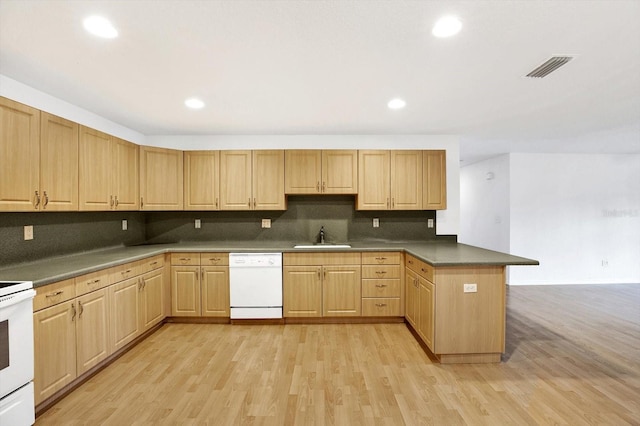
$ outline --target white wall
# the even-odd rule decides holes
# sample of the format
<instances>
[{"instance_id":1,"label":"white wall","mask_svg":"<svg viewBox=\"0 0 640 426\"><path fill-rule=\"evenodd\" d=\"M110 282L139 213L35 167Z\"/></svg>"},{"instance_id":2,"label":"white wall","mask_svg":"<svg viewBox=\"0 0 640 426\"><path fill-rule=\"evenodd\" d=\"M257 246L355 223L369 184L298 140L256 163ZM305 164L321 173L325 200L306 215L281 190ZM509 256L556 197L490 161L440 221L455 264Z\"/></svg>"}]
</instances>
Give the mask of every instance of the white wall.
<instances>
[{"instance_id":1,"label":"white wall","mask_svg":"<svg viewBox=\"0 0 640 426\"><path fill-rule=\"evenodd\" d=\"M510 252L510 213L509 190L510 186L509 167L509 155L503 155L467 166L460 169L460 230L459 241L463 243L503 252Z\"/></svg>"},{"instance_id":2,"label":"white wall","mask_svg":"<svg viewBox=\"0 0 640 426\"><path fill-rule=\"evenodd\" d=\"M16 101L61 117L138 144L144 144L145 138L143 134L131 129L113 122L89 111L76 106L0 74L0 95Z\"/></svg>"},{"instance_id":3,"label":"white wall","mask_svg":"<svg viewBox=\"0 0 640 426\"><path fill-rule=\"evenodd\" d=\"M494 204L502 205L507 200L509 207L509 243L507 252L540 260L540 266L519 266L509 267L508 283L512 285L541 284L579 284L640 283L640 155L570 154L511 154L503 157L487 160L464 167L461 171L461 226L460 241L489 248L501 247L505 240L491 234L495 224L491 224L489 218L478 221L477 216L499 214L502 209ZM489 185L485 185L486 173L492 170L502 170L508 161L509 175L508 193L498 181L499 191L493 193ZM499 233L505 232L497 226Z\"/></svg>"}]
</instances>

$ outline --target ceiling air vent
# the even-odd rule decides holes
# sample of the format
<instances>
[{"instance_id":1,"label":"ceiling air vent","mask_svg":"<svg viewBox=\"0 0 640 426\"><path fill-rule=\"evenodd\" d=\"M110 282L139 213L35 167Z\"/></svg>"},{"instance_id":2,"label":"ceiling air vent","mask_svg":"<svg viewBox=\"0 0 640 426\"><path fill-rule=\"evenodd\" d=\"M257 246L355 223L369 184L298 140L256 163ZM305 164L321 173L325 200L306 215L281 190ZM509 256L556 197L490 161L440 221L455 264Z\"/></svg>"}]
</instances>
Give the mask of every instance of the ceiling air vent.
<instances>
[{"instance_id":1,"label":"ceiling air vent","mask_svg":"<svg viewBox=\"0 0 640 426\"><path fill-rule=\"evenodd\" d=\"M527 74L526 77L537 78L541 78L545 77L562 66L574 58L571 56L553 56L545 62Z\"/></svg>"}]
</instances>

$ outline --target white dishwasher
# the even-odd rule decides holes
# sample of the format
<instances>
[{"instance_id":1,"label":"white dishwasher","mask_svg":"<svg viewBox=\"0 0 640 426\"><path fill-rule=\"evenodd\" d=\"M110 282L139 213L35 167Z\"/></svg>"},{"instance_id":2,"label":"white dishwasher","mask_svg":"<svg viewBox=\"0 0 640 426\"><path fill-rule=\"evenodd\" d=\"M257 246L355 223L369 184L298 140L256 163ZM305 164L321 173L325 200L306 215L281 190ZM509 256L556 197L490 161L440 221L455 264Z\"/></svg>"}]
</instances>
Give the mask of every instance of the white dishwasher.
<instances>
[{"instance_id":1,"label":"white dishwasher","mask_svg":"<svg viewBox=\"0 0 640 426\"><path fill-rule=\"evenodd\" d=\"M265 319L282 318L283 297L282 282L282 253L229 253L230 302L230 319Z\"/></svg>"}]
</instances>

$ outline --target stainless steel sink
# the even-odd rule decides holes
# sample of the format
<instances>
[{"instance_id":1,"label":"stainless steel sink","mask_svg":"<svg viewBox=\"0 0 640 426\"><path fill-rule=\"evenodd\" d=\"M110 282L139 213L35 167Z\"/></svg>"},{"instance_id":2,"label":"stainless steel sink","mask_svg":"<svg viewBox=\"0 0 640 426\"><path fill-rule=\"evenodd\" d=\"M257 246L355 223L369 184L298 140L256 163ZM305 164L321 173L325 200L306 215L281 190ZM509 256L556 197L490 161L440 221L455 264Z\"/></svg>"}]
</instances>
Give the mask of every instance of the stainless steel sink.
<instances>
[{"instance_id":1,"label":"stainless steel sink","mask_svg":"<svg viewBox=\"0 0 640 426\"><path fill-rule=\"evenodd\" d=\"M347 244L330 244L326 243L328 244L308 244L296 245L292 248L299 249L314 249L318 250L331 249L342 249L351 248L351 245Z\"/></svg>"}]
</instances>

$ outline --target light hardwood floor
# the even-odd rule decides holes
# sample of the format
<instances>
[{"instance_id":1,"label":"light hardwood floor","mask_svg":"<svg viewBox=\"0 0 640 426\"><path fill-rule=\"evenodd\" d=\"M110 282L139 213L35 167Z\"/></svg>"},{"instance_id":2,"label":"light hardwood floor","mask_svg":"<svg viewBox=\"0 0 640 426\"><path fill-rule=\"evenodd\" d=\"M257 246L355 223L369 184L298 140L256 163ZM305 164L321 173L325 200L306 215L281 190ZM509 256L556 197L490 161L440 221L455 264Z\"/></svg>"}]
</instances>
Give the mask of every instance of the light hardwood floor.
<instances>
[{"instance_id":1,"label":"light hardwood floor","mask_svg":"<svg viewBox=\"0 0 640 426\"><path fill-rule=\"evenodd\" d=\"M93 425L201 424L220 425L243 424L290 425L308 424L443 425L469 424L474 425L594 424L613 425L640 425L640 285L513 287L508 290L507 347L501 364L469 365L438 365L429 359L403 324L365 325L267 325L168 324L39 417L36 425L80 424Z\"/></svg>"}]
</instances>

